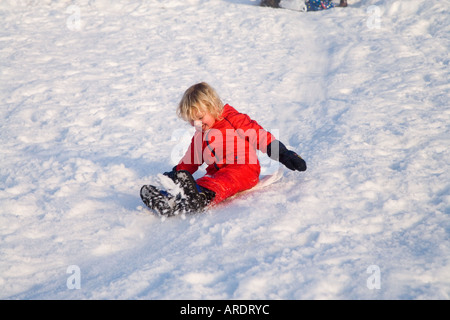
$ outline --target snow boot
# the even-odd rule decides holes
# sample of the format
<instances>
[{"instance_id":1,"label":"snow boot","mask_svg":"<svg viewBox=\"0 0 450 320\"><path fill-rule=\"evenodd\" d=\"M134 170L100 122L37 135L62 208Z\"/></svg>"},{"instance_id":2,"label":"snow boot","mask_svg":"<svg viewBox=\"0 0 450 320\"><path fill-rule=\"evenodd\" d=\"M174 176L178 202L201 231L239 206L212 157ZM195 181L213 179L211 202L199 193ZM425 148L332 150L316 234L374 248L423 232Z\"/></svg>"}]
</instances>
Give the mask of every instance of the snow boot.
<instances>
[{"instance_id":1,"label":"snow boot","mask_svg":"<svg viewBox=\"0 0 450 320\"><path fill-rule=\"evenodd\" d=\"M203 211L214 198L215 196L215 192L200 186L195 181L195 180L189 172L184 170L174 171L165 174L173 180L180 188L180 192L172 194L166 191L151 185L145 185L141 188L140 195L145 205L161 216L172 216L185 213L194 213Z\"/></svg>"},{"instance_id":2,"label":"snow boot","mask_svg":"<svg viewBox=\"0 0 450 320\"><path fill-rule=\"evenodd\" d=\"M173 177L174 182L180 186L184 193L184 197L176 197L175 202L175 206L174 211L177 213L185 213L198 212L203 211L214 198L215 196L215 192L201 186L196 183L194 178L189 172L184 170L174 172Z\"/></svg>"},{"instance_id":3,"label":"snow boot","mask_svg":"<svg viewBox=\"0 0 450 320\"><path fill-rule=\"evenodd\" d=\"M151 209L157 213L162 216L170 216L174 215L174 196L163 190L151 185L144 185L140 191L140 195L143 202Z\"/></svg>"},{"instance_id":4,"label":"snow boot","mask_svg":"<svg viewBox=\"0 0 450 320\"><path fill-rule=\"evenodd\" d=\"M340 7L347 7L347 0L341 0L339 5L337 6Z\"/></svg>"}]
</instances>

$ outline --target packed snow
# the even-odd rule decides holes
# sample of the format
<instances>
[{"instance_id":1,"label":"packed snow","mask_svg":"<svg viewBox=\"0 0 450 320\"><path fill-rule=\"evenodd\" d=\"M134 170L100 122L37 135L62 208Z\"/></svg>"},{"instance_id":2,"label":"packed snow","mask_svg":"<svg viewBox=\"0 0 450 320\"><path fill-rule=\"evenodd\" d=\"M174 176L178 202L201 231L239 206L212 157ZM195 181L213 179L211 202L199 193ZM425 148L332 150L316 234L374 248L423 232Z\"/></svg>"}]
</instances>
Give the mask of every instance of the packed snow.
<instances>
[{"instance_id":1,"label":"packed snow","mask_svg":"<svg viewBox=\"0 0 450 320\"><path fill-rule=\"evenodd\" d=\"M260 7L257 0L165 0L137 1L79 0L73 1L1 0L0 13L0 299L450 299L450 147L450 53L450 9L449 0L349 0L349 7L312 12ZM249 115L307 161L308 171L300 173L277 166L260 155L266 175L281 173L281 178L263 188L245 193L200 215L160 219L145 208L138 195L141 185L159 183L157 175L172 168L183 154L193 129L176 116L175 109L185 89L201 80L213 85L226 103Z\"/></svg>"}]
</instances>

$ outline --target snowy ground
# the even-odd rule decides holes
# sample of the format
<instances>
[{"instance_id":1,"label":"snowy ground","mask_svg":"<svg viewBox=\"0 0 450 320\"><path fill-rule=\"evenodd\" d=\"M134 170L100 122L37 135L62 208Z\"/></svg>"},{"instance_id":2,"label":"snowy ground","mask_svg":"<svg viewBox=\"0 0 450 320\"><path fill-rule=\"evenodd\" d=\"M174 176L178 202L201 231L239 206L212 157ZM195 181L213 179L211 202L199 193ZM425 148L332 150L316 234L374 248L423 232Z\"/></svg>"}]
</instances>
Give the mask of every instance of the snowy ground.
<instances>
[{"instance_id":1,"label":"snowy ground","mask_svg":"<svg viewBox=\"0 0 450 320\"><path fill-rule=\"evenodd\" d=\"M449 176L450 4L448 0L349 0L350 7L310 13L259 7L257 1L245 0L61 1L1 0L0 11L0 299L450 299L450 214ZM184 146L190 128L175 116L175 107L186 87L205 80L218 90L225 102L248 114L306 159L309 168L304 174L283 169L283 179L262 190L244 195L201 216L160 220L141 207L139 192L141 185L157 181L156 175L171 168Z\"/></svg>"}]
</instances>

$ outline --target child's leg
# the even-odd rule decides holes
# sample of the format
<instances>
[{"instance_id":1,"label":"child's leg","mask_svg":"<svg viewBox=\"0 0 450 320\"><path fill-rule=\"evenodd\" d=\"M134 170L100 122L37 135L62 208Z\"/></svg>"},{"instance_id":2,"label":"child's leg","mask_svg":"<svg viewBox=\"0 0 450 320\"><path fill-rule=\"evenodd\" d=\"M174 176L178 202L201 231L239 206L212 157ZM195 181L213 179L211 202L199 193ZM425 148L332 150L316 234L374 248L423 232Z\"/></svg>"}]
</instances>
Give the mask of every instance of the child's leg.
<instances>
[{"instance_id":1,"label":"child's leg","mask_svg":"<svg viewBox=\"0 0 450 320\"><path fill-rule=\"evenodd\" d=\"M197 184L215 192L215 197L212 203L216 204L237 193L252 188L257 184L259 180L260 166L244 165L232 165L221 169L210 176L205 176L196 180Z\"/></svg>"}]
</instances>

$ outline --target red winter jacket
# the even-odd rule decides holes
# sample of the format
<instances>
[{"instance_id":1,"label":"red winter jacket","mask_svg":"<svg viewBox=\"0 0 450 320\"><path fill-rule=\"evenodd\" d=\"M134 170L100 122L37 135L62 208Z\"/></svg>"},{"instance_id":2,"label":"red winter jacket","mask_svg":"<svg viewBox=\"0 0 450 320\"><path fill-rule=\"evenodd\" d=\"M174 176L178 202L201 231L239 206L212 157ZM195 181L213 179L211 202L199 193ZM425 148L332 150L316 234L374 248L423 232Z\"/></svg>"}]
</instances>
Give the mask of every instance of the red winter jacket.
<instances>
[{"instance_id":1,"label":"red winter jacket","mask_svg":"<svg viewBox=\"0 0 450 320\"><path fill-rule=\"evenodd\" d=\"M197 180L198 184L217 193L213 203L217 203L236 193L253 187L259 181L260 165L256 153L257 149L267 153L267 147L275 138L271 133L265 130L255 121L245 114L240 113L231 106L226 104L221 116L221 120L217 120L212 128L205 132L196 131L186 153L177 166L175 170L186 170L193 174L204 163L209 164L206 169L207 175Z\"/></svg>"}]
</instances>

